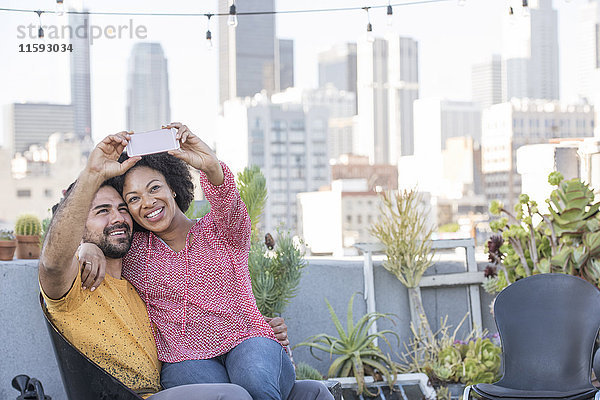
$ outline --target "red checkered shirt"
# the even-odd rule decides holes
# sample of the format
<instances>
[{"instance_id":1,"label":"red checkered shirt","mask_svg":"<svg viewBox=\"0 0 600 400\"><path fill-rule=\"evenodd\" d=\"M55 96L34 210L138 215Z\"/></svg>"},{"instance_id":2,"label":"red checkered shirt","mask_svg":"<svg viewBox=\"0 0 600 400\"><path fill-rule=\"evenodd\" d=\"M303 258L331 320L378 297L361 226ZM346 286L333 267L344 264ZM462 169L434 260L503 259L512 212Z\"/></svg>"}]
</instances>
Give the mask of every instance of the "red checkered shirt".
<instances>
[{"instance_id":1,"label":"red checkered shirt","mask_svg":"<svg viewBox=\"0 0 600 400\"><path fill-rule=\"evenodd\" d=\"M185 247L176 253L156 235L146 232L135 232L131 249L123 260L123 276L132 283L146 303L158 351L158 358L164 362L176 362L195 359L207 359L226 353L246 339L253 337L266 337L275 340L274 332L258 310L252 290L248 267L251 222L244 204L236 187L233 175L227 166L221 162L225 179L223 185L213 186L202 172L200 182L205 195L211 206L211 211L193 226L187 236Z\"/></svg>"}]
</instances>

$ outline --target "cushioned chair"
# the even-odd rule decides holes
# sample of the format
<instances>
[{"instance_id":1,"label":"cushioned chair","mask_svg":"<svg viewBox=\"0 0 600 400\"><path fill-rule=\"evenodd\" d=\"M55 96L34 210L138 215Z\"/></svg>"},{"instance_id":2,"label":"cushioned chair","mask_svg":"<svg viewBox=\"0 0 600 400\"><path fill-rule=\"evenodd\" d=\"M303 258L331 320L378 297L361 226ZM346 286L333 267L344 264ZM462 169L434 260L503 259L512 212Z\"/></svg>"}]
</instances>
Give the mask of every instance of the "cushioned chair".
<instances>
[{"instance_id":1,"label":"cushioned chair","mask_svg":"<svg viewBox=\"0 0 600 400\"><path fill-rule=\"evenodd\" d=\"M141 400L141 397L92 361L72 345L57 329L48 316L41 294L40 301L50 335L66 394L70 400L79 400L83 399L92 400Z\"/></svg>"},{"instance_id":2,"label":"cushioned chair","mask_svg":"<svg viewBox=\"0 0 600 400\"><path fill-rule=\"evenodd\" d=\"M51 339L65 390L69 400L142 400L140 396L104 370L77 349L59 332L49 317L43 299L40 293L40 302ZM336 400L341 400L341 384L336 381L322 381Z\"/></svg>"},{"instance_id":3,"label":"cushioned chair","mask_svg":"<svg viewBox=\"0 0 600 400\"><path fill-rule=\"evenodd\" d=\"M503 377L495 384L478 384L466 387L462 399L474 398L512 400L565 399L572 400L600 398L598 391L591 383L592 358L595 340L600 326L600 291L594 286L580 278L563 274L541 274L519 280L506 288L497 296L494 307L495 318L502 345Z\"/></svg>"}]
</instances>

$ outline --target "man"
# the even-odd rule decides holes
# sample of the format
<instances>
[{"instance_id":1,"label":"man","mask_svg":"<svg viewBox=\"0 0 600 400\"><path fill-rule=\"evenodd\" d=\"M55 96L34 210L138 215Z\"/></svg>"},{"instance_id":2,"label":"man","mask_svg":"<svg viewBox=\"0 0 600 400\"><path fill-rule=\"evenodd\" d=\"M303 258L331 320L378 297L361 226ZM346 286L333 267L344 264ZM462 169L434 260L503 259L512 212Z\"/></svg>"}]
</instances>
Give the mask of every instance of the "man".
<instances>
[{"instance_id":1,"label":"man","mask_svg":"<svg viewBox=\"0 0 600 400\"><path fill-rule=\"evenodd\" d=\"M111 178L124 173L138 161L140 157L134 157L121 164L117 161L128 142L129 136L123 132L106 138L91 152L87 165L56 210L45 241L40 259L39 276L40 286L50 315L58 329L81 351L103 368L142 396L153 400L174 399L251 399L250 395L240 386L229 384L184 385L160 392L160 366L145 305L131 284L121 277L121 259L130 248L132 237L132 221L125 204L118 192L105 181ZM95 243L106 255L106 276L89 285L94 279L86 268L85 284L92 289L87 290L83 287L79 261L76 253L81 241ZM329 395L311 383L302 391L302 382L289 398L308 398L310 391L314 396ZM287 342L287 333L282 319L270 321L281 342Z\"/></svg>"}]
</instances>

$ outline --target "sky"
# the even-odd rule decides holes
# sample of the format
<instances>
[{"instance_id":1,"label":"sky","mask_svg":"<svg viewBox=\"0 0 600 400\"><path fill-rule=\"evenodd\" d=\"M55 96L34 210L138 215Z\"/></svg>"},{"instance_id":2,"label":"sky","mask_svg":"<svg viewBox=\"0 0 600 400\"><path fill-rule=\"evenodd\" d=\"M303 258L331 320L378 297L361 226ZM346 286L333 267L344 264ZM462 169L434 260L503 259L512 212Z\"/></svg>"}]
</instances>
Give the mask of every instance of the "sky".
<instances>
[{"instance_id":1,"label":"sky","mask_svg":"<svg viewBox=\"0 0 600 400\"><path fill-rule=\"evenodd\" d=\"M216 17L211 18L210 28L215 42L212 50L208 50L204 38L207 27L206 17L92 16L91 23L104 28L108 25L123 25L144 26L147 32L146 39L129 38L99 39L91 46L92 126L95 142L105 136L125 129L126 87L127 62L133 44L139 41L161 42L168 60L172 120L186 123L192 131L210 143L214 138L218 108L218 33ZM394 7L394 24L389 29L386 21L385 8L371 9L370 18L375 36L383 36L388 30L416 39L419 43L420 98L441 97L456 100L471 100L471 65L502 50L502 20L507 12L507 2L503 0L466 0L464 7L455 0L446 2ZM0 63L0 106L16 102L43 102L70 103L69 53L19 53L19 44L38 43L39 39L18 39L18 27L39 23L36 13L11 13L0 10L0 53L4 59ZM276 18L277 37L294 39L295 85L304 88L316 87L318 82L317 54L337 43L356 41L365 34L367 19L365 10L292 14L279 14ZM554 7L558 10L559 28L561 99L567 101L576 100L576 34L578 7L588 0L554 0ZM131 0L127 2L112 0L87 0L83 3L90 11L194 13L213 13L217 11L217 1L183 1ZM387 5L388 1L360 0L276 0L276 10L292 10ZM54 0L0 0L0 8L14 8L54 10ZM42 13L42 25L66 25L67 17ZM60 40L45 38L44 43L67 43ZM4 135L4 115L0 112L0 126ZM236 0L238 11L243 11L243 0ZM64 0L67 8L74 0Z\"/></svg>"}]
</instances>

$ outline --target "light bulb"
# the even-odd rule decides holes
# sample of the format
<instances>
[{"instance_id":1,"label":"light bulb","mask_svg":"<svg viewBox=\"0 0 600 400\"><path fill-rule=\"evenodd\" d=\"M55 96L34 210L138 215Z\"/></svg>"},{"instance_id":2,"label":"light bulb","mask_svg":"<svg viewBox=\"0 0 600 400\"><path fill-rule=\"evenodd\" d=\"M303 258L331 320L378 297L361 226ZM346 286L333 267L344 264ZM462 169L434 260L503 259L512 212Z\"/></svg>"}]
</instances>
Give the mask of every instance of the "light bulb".
<instances>
[{"instance_id":1,"label":"light bulb","mask_svg":"<svg viewBox=\"0 0 600 400\"><path fill-rule=\"evenodd\" d=\"M213 48L212 35L211 31L209 30L207 30L206 35L206 43L207 49L211 50Z\"/></svg>"},{"instance_id":2,"label":"light bulb","mask_svg":"<svg viewBox=\"0 0 600 400\"><path fill-rule=\"evenodd\" d=\"M373 43L375 40L375 38L372 32L372 24L369 22L367 26L367 34L366 38L369 43Z\"/></svg>"},{"instance_id":3,"label":"light bulb","mask_svg":"<svg viewBox=\"0 0 600 400\"><path fill-rule=\"evenodd\" d=\"M44 37L44 31L42 27L40 26L38 30L38 38L43 39Z\"/></svg>"},{"instance_id":4,"label":"light bulb","mask_svg":"<svg viewBox=\"0 0 600 400\"><path fill-rule=\"evenodd\" d=\"M387 26L392 28L394 20L393 19L393 10L391 5L388 5L387 8Z\"/></svg>"},{"instance_id":5,"label":"light bulb","mask_svg":"<svg viewBox=\"0 0 600 400\"><path fill-rule=\"evenodd\" d=\"M236 8L235 4L232 4L230 7L228 21L228 25L232 27L236 27L238 25L238 21Z\"/></svg>"},{"instance_id":6,"label":"light bulb","mask_svg":"<svg viewBox=\"0 0 600 400\"><path fill-rule=\"evenodd\" d=\"M524 8L523 6L523 10L522 13L523 17L529 17L530 15L530 11L529 7L525 6Z\"/></svg>"},{"instance_id":7,"label":"light bulb","mask_svg":"<svg viewBox=\"0 0 600 400\"><path fill-rule=\"evenodd\" d=\"M56 6L55 10L57 15L61 17L64 13L64 1L62 0L56 0Z\"/></svg>"}]
</instances>

